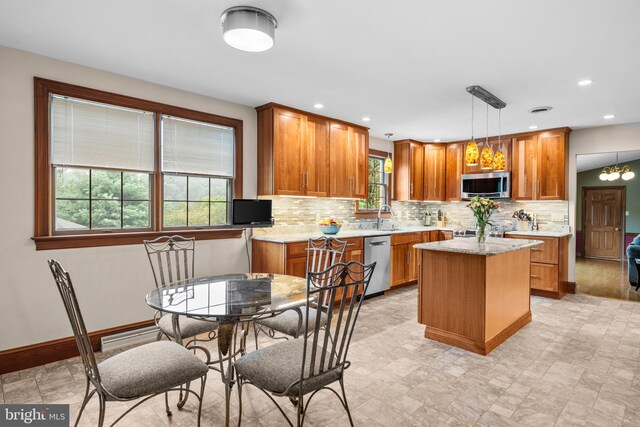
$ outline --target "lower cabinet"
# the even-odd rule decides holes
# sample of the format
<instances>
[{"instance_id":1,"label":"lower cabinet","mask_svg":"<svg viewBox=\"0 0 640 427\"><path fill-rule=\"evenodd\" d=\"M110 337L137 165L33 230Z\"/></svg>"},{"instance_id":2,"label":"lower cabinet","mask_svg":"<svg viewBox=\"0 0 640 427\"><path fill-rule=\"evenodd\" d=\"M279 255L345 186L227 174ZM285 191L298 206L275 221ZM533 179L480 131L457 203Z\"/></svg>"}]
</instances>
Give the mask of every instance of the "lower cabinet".
<instances>
[{"instance_id":1,"label":"lower cabinet","mask_svg":"<svg viewBox=\"0 0 640 427\"><path fill-rule=\"evenodd\" d=\"M306 241L285 243L259 240L252 240L252 272L265 273L285 274L300 277L306 277L307 248L308 243ZM341 239L337 239L348 242L343 255L342 262L346 263L350 261L364 262L363 243L363 237Z\"/></svg>"},{"instance_id":2,"label":"lower cabinet","mask_svg":"<svg viewBox=\"0 0 640 427\"><path fill-rule=\"evenodd\" d=\"M508 235L509 238L532 240L540 240L545 243L531 248L530 281L531 294L533 295L560 299L567 293L568 281L568 236L558 237L524 236L516 235Z\"/></svg>"},{"instance_id":3,"label":"lower cabinet","mask_svg":"<svg viewBox=\"0 0 640 427\"><path fill-rule=\"evenodd\" d=\"M436 231L415 232L411 233L393 234L391 237L391 280L390 287L392 288L417 281L419 274L420 267L419 260L420 251L412 247L416 244L435 241L453 239L453 233L449 231L434 230Z\"/></svg>"}]
</instances>

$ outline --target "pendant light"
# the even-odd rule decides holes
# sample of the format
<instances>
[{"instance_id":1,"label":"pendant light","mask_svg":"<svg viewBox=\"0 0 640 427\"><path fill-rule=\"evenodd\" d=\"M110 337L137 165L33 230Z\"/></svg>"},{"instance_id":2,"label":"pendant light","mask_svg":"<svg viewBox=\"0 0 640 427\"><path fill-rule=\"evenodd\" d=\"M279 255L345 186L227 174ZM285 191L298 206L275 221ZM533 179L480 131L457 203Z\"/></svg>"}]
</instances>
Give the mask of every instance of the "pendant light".
<instances>
[{"instance_id":1,"label":"pendant light","mask_svg":"<svg viewBox=\"0 0 640 427\"><path fill-rule=\"evenodd\" d=\"M471 138L466 147L465 152L465 162L467 166L475 166L478 164L478 160L479 154L478 147L474 139L474 96L475 95L471 94L472 103L471 104Z\"/></svg>"},{"instance_id":2,"label":"pendant light","mask_svg":"<svg viewBox=\"0 0 640 427\"><path fill-rule=\"evenodd\" d=\"M493 160L493 169L496 171L506 171L506 159L503 152L503 148L501 142L501 107L498 110L499 115L498 126L498 146L497 150L494 155Z\"/></svg>"},{"instance_id":3,"label":"pendant light","mask_svg":"<svg viewBox=\"0 0 640 427\"><path fill-rule=\"evenodd\" d=\"M481 169L485 170L489 170L493 168L493 152L488 142L489 128L489 105L487 102L486 107L486 136L485 141L480 157Z\"/></svg>"},{"instance_id":4,"label":"pendant light","mask_svg":"<svg viewBox=\"0 0 640 427\"><path fill-rule=\"evenodd\" d=\"M390 153L391 144L390 137L393 136L393 133L386 133L385 135L388 139L388 149L387 153L388 155L384 163L384 173L388 174L392 173L393 168L393 164Z\"/></svg>"},{"instance_id":5,"label":"pendant light","mask_svg":"<svg viewBox=\"0 0 640 427\"><path fill-rule=\"evenodd\" d=\"M635 177L635 173L631 170L629 165L626 165L620 169L619 164L619 155L620 154L616 153L616 162L615 166L608 167L604 167L602 172L599 176L599 179L603 181L614 181L620 178L626 181L633 179Z\"/></svg>"}]
</instances>

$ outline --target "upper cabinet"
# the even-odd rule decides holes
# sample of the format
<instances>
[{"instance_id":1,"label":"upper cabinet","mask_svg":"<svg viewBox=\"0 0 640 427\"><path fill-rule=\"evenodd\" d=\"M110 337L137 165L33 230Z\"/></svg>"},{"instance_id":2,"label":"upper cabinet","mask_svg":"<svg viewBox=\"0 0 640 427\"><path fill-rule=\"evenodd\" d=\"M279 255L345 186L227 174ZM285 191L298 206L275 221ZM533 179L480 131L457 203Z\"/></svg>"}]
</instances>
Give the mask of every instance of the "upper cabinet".
<instances>
[{"instance_id":1,"label":"upper cabinet","mask_svg":"<svg viewBox=\"0 0 640 427\"><path fill-rule=\"evenodd\" d=\"M399 201L416 200L424 200L424 148L422 143L410 140L402 140L394 142L394 165L393 169L394 191L394 199Z\"/></svg>"},{"instance_id":2,"label":"upper cabinet","mask_svg":"<svg viewBox=\"0 0 640 427\"><path fill-rule=\"evenodd\" d=\"M566 200L569 137L570 129L565 128L551 130L530 134L516 135L513 140L512 187L512 198L518 200Z\"/></svg>"},{"instance_id":3,"label":"upper cabinet","mask_svg":"<svg viewBox=\"0 0 640 427\"><path fill-rule=\"evenodd\" d=\"M367 198L368 189L368 129L358 126L271 103L257 108L258 114L258 195L277 195L300 196Z\"/></svg>"},{"instance_id":4,"label":"upper cabinet","mask_svg":"<svg viewBox=\"0 0 640 427\"><path fill-rule=\"evenodd\" d=\"M463 172L464 155L465 143L460 142L446 144L445 183L445 201L461 201L461 176Z\"/></svg>"},{"instance_id":5,"label":"upper cabinet","mask_svg":"<svg viewBox=\"0 0 640 427\"><path fill-rule=\"evenodd\" d=\"M394 199L402 201L410 200L415 201L431 200L436 201L445 200L445 152L446 148L444 144L426 144L411 140L395 141L394 148Z\"/></svg>"},{"instance_id":6,"label":"upper cabinet","mask_svg":"<svg viewBox=\"0 0 640 427\"><path fill-rule=\"evenodd\" d=\"M446 197L445 190L445 184L446 146L443 144L424 144L424 199L430 201L444 201Z\"/></svg>"}]
</instances>

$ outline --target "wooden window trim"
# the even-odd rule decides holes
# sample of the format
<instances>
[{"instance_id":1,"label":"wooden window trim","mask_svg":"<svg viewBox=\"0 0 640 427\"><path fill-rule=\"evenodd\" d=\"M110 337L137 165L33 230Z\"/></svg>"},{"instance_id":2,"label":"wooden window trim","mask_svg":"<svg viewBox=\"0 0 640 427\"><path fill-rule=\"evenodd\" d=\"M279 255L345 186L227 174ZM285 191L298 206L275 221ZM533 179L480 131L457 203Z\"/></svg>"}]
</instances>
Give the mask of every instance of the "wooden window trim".
<instances>
[{"instance_id":1,"label":"wooden window trim","mask_svg":"<svg viewBox=\"0 0 640 427\"><path fill-rule=\"evenodd\" d=\"M243 186L243 121L231 118L128 96L46 79L34 77L35 173L35 214L33 239L36 244L36 250L57 249L134 244L163 235L178 234L199 239L224 239L241 237L242 230L229 227L198 230L192 228L162 229L162 175L160 166L160 119L162 114L231 127L234 129L235 145L235 159L233 184L233 198L242 198ZM139 232L116 231L91 234L59 235L53 233L52 209L53 203L53 184L51 175L49 131L50 127L49 98L51 94L66 96L147 111L155 113L155 169L152 175L153 185L151 200L153 212L151 230Z\"/></svg>"},{"instance_id":2,"label":"wooden window trim","mask_svg":"<svg viewBox=\"0 0 640 427\"><path fill-rule=\"evenodd\" d=\"M377 218L378 211L373 210L365 210L359 209L358 205L358 201L355 201L355 209L354 214L355 218ZM386 158L389 154L388 152L374 149L369 149L367 159L371 156L382 157ZM387 200L391 203L391 188L392 174L388 177L387 190ZM391 214L388 212L382 212L381 215L382 218L391 218ZM391 157L393 160L393 155L391 152Z\"/></svg>"}]
</instances>

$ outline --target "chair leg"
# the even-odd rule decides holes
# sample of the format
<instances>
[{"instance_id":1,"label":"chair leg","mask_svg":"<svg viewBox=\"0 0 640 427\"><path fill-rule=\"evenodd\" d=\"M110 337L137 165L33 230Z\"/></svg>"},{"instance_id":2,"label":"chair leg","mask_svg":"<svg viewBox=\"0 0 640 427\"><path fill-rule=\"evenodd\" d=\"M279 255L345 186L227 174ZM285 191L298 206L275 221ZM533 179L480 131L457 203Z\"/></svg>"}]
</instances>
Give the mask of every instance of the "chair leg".
<instances>
[{"instance_id":1,"label":"chair leg","mask_svg":"<svg viewBox=\"0 0 640 427\"><path fill-rule=\"evenodd\" d=\"M343 404L348 416L350 424L353 427L353 422L348 404L345 390L343 381L343 377L341 377L339 381L340 383L341 388L343 397Z\"/></svg>"},{"instance_id":2,"label":"chair leg","mask_svg":"<svg viewBox=\"0 0 640 427\"><path fill-rule=\"evenodd\" d=\"M190 388L190 382L189 382L184 385L184 392L182 387L181 385L180 392L179 401L177 405L178 408L181 409L183 408L187 401L188 397L190 393L188 391Z\"/></svg>"},{"instance_id":3,"label":"chair leg","mask_svg":"<svg viewBox=\"0 0 640 427\"><path fill-rule=\"evenodd\" d=\"M238 427L242 426L241 425L242 415L242 377L238 375L237 381L238 401L239 405L238 422Z\"/></svg>"},{"instance_id":4,"label":"chair leg","mask_svg":"<svg viewBox=\"0 0 640 427\"><path fill-rule=\"evenodd\" d=\"M165 408L167 416L167 417L171 417L172 415L172 413L170 409L168 396L168 392L165 392Z\"/></svg>"},{"instance_id":5,"label":"chair leg","mask_svg":"<svg viewBox=\"0 0 640 427\"><path fill-rule=\"evenodd\" d=\"M98 427L103 427L106 409L106 401L105 397L101 394L99 394L99 410Z\"/></svg>"},{"instance_id":6,"label":"chair leg","mask_svg":"<svg viewBox=\"0 0 640 427\"><path fill-rule=\"evenodd\" d=\"M297 400L298 400L298 410L296 411L297 415L297 427L301 427L303 425L304 421L305 411L302 392L300 394Z\"/></svg>"},{"instance_id":7,"label":"chair leg","mask_svg":"<svg viewBox=\"0 0 640 427\"><path fill-rule=\"evenodd\" d=\"M89 394L90 382L88 378L87 377L85 394L80 410L78 416L74 425L76 427L78 426L80 419L87 404L92 397L95 392L95 390L94 390L90 393Z\"/></svg>"},{"instance_id":8,"label":"chair leg","mask_svg":"<svg viewBox=\"0 0 640 427\"><path fill-rule=\"evenodd\" d=\"M207 376L206 375L201 378L201 385L199 403L198 407L197 426L200 427L201 417L202 407L204 395L204 393L206 381Z\"/></svg>"}]
</instances>

